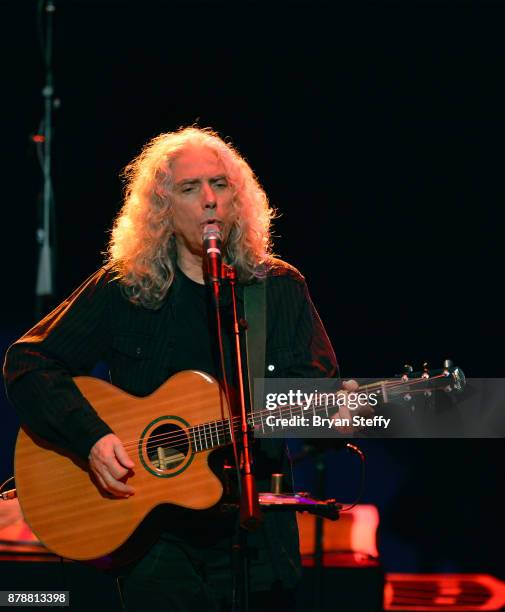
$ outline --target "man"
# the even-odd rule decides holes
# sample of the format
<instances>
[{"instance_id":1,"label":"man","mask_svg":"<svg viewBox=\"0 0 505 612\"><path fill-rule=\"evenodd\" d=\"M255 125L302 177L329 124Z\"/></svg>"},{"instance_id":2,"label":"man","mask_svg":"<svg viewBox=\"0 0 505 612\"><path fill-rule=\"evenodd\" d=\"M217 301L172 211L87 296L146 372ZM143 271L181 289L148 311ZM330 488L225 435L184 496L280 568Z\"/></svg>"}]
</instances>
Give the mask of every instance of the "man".
<instances>
[{"instance_id":1,"label":"man","mask_svg":"<svg viewBox=\"0 0 505 612\"><path fill-rule=\"evenodd\" d=\"M336 372L335 356L321 322L311 302L303 277L296 269L271 256L270 225L273 214L265 194L245 160L212 131L192 127L155 137L126 169L125 201L113 227L106 265L88 279L72 295L9 349L4 367L9 398L18 411L23 424L43 438L89 462L89 467L103 493L122 498L137 494L127 479L134 464L119 438L96 413L74 384L71 377L89 373L97 362L106 361L111 383L136 396L148 396L173 374L185 370L200 370L222 380L211 301L204 282L202 236L206 224L217 224L222 234L224 259L237 270L239 307L242 315L244 285L266 282L266 353L265 376L302 377L333 376ZM231 545L235 530L235 518L216 509L194 512L172 509L158 542L139 560L123 569L124 597L127 610L228 610L231 598ZM266 514L263 526L249 538L247 552L250 568L251 609L287 609L292 606L292 591L299 577L296 523L292 514ZM267 489L270 474L283 469L285 454L279 441L265 441L255 445L254 456L259 491ZM229 290L223 289L222 308L225 364L231 387L237 386L231 347ZM217 452L216 470L233 461L232 454Z\"/></svg>"}]
</instances>

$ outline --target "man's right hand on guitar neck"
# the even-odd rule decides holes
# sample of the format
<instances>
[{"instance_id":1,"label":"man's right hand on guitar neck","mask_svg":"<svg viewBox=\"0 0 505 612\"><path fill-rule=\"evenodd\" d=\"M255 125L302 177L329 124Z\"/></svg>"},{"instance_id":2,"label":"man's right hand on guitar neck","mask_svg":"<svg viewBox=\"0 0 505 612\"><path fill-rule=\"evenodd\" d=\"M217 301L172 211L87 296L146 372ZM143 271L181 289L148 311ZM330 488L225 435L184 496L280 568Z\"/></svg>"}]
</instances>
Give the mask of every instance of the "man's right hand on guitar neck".
<instances>
[{"instance_id":1,"label":"man's right hand on guitar neck","mask_svg":"<svg viewBox=\"0 0 505 612\"><path fill-rule=\"evenodd\" d=\"M121 441L116 435L111 433L104 436L97 441L91 449L88 459L90 468L92 472L95 476L98 484L103 490L115 497L128 497L134 494L135 490L127 484L125 477L128 473L136 465L128 455Z\"/></svg>"}]
</instances>

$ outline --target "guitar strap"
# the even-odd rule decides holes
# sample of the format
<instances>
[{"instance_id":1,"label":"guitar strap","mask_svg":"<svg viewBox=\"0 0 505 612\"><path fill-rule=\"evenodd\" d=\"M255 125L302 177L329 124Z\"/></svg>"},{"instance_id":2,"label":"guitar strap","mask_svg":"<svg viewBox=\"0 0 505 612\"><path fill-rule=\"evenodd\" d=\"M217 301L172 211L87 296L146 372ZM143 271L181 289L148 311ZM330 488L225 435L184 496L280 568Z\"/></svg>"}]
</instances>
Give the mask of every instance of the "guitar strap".
<instances>
[{"instance_id":1,"label":"guitar strap","mask_svg":"<svg viewBox=\"0 0 505 612\"><path fill-rule=\"evenodd\" d=\"M248 384L251 409L255 406L254 401L254 380L264 378L265 372L266 330L266 278L247 285L244 288L244 313L247 324L247 328L245 332L246 347L248 370Z\"/></svg>"}]
</instances>

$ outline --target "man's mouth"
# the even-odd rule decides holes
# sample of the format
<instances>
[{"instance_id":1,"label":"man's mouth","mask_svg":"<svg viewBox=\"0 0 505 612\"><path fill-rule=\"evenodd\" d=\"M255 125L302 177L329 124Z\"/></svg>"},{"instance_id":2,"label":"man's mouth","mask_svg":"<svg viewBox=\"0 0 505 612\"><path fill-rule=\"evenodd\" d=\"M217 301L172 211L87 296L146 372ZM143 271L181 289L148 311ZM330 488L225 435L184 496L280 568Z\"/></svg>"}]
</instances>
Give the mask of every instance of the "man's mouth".
<instances>
[{"instance_id":1,"label":"man's mouth","mask_svg":"<svg viewBox=\"0 0 505 612\"><path fill-rule=\"evenodd\" d=\"M223 224L222 221L216 218L207 218L209 219L205 219L201 224L202 227L206 226L204 225L215 224L222 228Z\"/></svg>"}]
</instances>

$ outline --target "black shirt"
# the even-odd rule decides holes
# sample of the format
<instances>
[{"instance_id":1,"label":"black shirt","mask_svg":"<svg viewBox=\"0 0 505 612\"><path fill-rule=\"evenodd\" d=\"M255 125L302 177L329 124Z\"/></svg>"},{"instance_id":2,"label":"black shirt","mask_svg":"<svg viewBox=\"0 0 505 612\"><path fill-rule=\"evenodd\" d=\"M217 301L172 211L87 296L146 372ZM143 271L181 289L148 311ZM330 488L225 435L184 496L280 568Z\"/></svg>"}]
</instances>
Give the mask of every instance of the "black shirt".
<instances>
[{"instance_id":1,"label":"black shirt","mask_svg":"<svg viewBox=\"0 0 505 612\"><path fill-rule=\"evenodd\" d=\"M161 308L154 310L135 305L126 299L118 282L107 268L101 268L84 282L73 294L11 346L6 355L4 376L8 397L19 414L21 422L43 438L86 459L93 444L112 430L99 417L71 380L73 376L88 375L98 361L107 362L111 383L134 395L145 396L153 392L172 374L183 369L201 369L211 374L217 375L215 350L209 345L208 304L203 298L206 289L178 272ZM297 270L279 260L272 260L267 279L267 329L265 377L330 377L336 375L337 367L334 353L323 326L310 299L304 279ZM239 288L239 309L241 305L241 293Z\"/></svg>"},{"instance_id":2,"label":"black shirt","mask_svg":"<svg viewBox=\"0 0 505 612\"><path fill-rule=\"evenodd\" d=\"M161 308L152 310L133 304L126 299L119 283L107 268L101 268L51 313L10 347L6 357L4 375L8 396L18 413L22 423L41 437L87 460L92 445L112 430L98 415L73 382L72 376L89 375L96 362L103 361L108 365L111 383L134 395L145 396L153 392L174 373L186 369L200 369L219 378L219 359L214 338L213 317L205 289L178 272ZM336 375L337 367L332 347L310 298L304 279L297 270L279 260L271 260L266 280L266 302L267 328L265 377L328 377ZM274 513L266 514L263 526L250 540L257 553L257 570L252 572L257 589L266 588L279 578L287 586L293 586L300 573L296 523L293 513ZM285 455L279 440L261 440L261 447L255 454L258 490L264 490L270 473L281 471ZM205 525L205 512L199 515L200 530L194 521L175 521L171 538L190 542L191 534L214 533L219 541L221 529L229 531L229 526L215 517ZM229 329L229 295L223 295L223 330ZM225 330L226 361L232 381L234 376L230 354L230 339ZM242 309L242 289L238 286L238 307Z\"/></svg>"}]
</instances>

